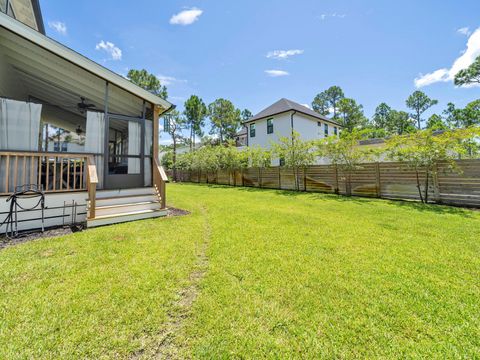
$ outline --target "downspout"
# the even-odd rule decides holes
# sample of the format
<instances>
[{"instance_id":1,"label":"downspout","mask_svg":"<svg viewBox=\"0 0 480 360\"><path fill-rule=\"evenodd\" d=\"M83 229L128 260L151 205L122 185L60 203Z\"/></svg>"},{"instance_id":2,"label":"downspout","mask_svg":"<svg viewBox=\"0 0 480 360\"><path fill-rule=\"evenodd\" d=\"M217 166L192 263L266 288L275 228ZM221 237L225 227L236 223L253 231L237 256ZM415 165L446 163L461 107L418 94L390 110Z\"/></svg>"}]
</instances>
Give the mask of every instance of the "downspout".
<instances>
[{"instance_id":1,"label":"downspout","mask_svg":"<svg viewBox=\"0 0 480 360\"><path fill-rule=\"evenodd\" d=\"M294 123L293 118L297 111L296 110L293 110L292 114L291 112L291 138L292 148L293 150L294 142ZM298 169L294 168L293 171L294 171L295 187L297 191L299 190L298 179ZM292 155L292 159L294 159L295 154L293 151Z\"/></svg>"},{"instance_id":2,"label":"downspout","mask_svg":"<svg viewBox=\"0 0 480 360\"><path fill-rule=\"evenodd\" d=\"M293 146L293 137L294 129L294 125L293 116L298 112L295 110L294 109L291 115L291 130L292 144Z\"/></svg>"}]
</instances>

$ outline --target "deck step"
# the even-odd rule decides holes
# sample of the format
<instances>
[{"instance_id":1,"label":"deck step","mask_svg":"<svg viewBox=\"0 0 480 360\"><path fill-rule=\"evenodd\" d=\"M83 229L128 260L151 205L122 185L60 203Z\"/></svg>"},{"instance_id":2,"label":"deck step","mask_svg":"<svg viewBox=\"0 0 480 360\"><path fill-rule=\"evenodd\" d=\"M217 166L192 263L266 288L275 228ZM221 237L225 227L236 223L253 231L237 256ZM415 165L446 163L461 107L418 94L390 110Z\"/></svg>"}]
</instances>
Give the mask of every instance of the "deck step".
<instances>
[{"instance_id":1,"label":"deck step","mask_svg":"<svg viewBox=\"0 0 480 360\"><path fill-rule=\"evenodd\" d=\"M151 187L146 187L142 188L123 189L113 190L97 190L96 195L97 200L107 198L116 198L123 197L136 196L155 195L156 193L155 188Z\"/></svg>"},{"instance_id":2,"label":"deck step","mask_svg":"<svg viewBox=\"0 0 480 360\"><path fill-rule=\"evenodd\" d=\"M151 210L159 210L162 206L158 200L156 201L135 202L123 204L119 204L100 206L96 206L95 210L96 218L106 215L120 215L126 213L131 213L136 211Z\"/></svg>"},{"instance_id":3,"label":"deck step","mask_svg":"<svg viewBox=\"0 0 480 360\"><path fill-rule=\"evenodd\" d=\"M100 216L96 216L95 219L91 219L87 220L87 227L94 227L113 224L132 221L151 218L162 217L167 215L167 209L159 209L155 210L151 209L149 210L145 210L135 211L119 214L113 214Z\"/></svg>"},{"instance_id":4,"label":"deck step","mask_svg":"<svg viewBox=\"0 0 480 360\"><path fill-rule=\"evenodd\" d=\"M158 196L155 194L148 194L144 195L131 195L114 197L96 198L96 207L112 206L117 205L122 205L135 203L146 202L153 202L158 201Z\"/></svg>"},{"instance_id":5,"label":"deck step","mask_svg":"<svg viewBox=\"0 0 480 360\"><path fill-rule=\"evenodd\" d=\"M144 219L165 216L167 215L167 210L163 208L155 188L151 187L146 188L141 188L114 190L101 190L96 192L95 211L95 217L92 219L87 219L87 227L93 227Z\"/></svg>"}]
</instances>

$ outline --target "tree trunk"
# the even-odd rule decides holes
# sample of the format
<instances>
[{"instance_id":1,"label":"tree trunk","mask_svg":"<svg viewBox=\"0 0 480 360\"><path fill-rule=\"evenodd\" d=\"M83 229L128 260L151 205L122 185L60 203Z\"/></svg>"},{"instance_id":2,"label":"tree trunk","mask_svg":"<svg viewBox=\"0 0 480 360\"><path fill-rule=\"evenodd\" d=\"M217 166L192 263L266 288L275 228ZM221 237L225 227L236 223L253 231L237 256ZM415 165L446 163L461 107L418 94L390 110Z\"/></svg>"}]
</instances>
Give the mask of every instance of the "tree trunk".
<instances>
[{"instance_id":1,"label":"tree trunk","mask_svg":"<svg viewBox=\"0 0 480 360\"><path fill-rule=\"evenodd\" d=\"M192 152L193 136L193 123L190 128L190 152Z\"/></svg>"},{"instance_id":2,"label":"tree trunk","mask_svg":"<svg viewBox=\"0 0 480 360\"><path fill-rule=\"evenodd\" d=\"M419 176L418 169L415 169L416 173L417 188L418 190L420 199L422 203L424 203L424 199L422 193L420 181Z\"/></svg>"},{"instance_id":3,"label":"tree trunk","mask_svg":"<svg viewBox=\"0 0 480 360\"><path fill-rule=\"evenodd\" d=\"M425 193L424 200L425 198L425 203L428 203L428 199L429 183L429 169L426 169L426 178Z\"/></svg>"},{"instance_id":4,"label":"tree trunk","mask_svg":"<svg viewBox=\"0 0 480 360\"><path fill-rule=\"evenodd\" d=\"M419 131L421 128L421 124L420 113L417 109L417 117L418 127Z\"/></svg>"},{"instance_id":5,"label":"tree trunk","mask_svg":"<svg viewBox=\"0 0 480 360\"><path fill-rule=\"evenodd\" d=\"M299 191L299 184L298 177L299 179L298 172L298 167L294 167L296 168L293 168L295 179L295 190L298 191Z\"/></svg>"},{"instance_id":6,"label":"tree trunk","mask_svg":"<svg viewBox=\"0 0 480 360\"><path fill-rule=\"evenodd\" d=\"M350 197L352 195L351 182L351 172L352 171L348 170L346 180L346 195Z\"/></svg>"},{"instance_id":7,"label":"tree trunk","mask_svg":"<svg viewBox=\"0 0 480 360\"><path fill-rule=\"evenodd\" d=\"M176 140L174 136L173 139L173 179L175 183L177 181L177 177L176 160L176 148L177 150Z\"/></svg>"}]
</instances>

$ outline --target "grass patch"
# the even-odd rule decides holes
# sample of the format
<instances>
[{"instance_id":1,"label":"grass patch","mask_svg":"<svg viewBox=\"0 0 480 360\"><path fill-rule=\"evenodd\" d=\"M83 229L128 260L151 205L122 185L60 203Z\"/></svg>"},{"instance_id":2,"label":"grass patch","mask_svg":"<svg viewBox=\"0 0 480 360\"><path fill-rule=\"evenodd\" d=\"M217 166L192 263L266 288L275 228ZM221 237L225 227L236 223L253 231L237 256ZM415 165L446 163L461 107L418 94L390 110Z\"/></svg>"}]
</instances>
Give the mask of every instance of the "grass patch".
<instances>
[{"instance_id":1,"label":"grass patch","mask_svg":"<svg viewBox=\"0 0 480 360\"><path fill-rule=\"evenodd\" d=\"M198 251L208 222L208 268L200 284L198 295L175 340L179 347L179 358L320 358L363 358L420 357L475 358L480 352L480 282L480 212L402 202L353 198L349 199L330 195L180 184L168 186L169 203L192 212L189 216L144 221L95 229L65 237L20 245L0 251L0 358L35 357L125 357L144 347L148 349L164 326L181 289L188 285L190 275L195 269Z\"/></svg>"}]
</instances>

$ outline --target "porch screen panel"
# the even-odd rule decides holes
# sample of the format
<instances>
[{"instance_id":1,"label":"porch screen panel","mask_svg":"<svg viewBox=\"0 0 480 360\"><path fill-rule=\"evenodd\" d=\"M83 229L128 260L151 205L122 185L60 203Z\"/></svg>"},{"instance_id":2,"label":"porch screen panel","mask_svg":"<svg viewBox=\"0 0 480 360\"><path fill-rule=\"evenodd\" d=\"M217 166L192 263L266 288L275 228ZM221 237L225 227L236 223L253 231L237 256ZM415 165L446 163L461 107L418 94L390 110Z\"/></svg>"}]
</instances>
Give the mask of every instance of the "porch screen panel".
<instances>
[{"instance_id":1,"label":"porch screen panel","mask_svg":"<svg viewBox=\"0 0 480 360\"><path fill-rule=\"evenodd\" d=\"M42 105L38 104L6 99L0 99L0 150L11 151L38 151ZM9 189L4 189L5 179L5 171L0 171L0 191L5 192L14 191L14 179L16 175L17 180L22 179L31 179L31 157L26 158L20 157L17 168L17 174L15 175L11 165L11 170L9 174ZM5 169L6 165L6 159L1 158L0 169ZM33 170L35 175L37 173L38 165L34 159ZM17 185L27 185L20 182L17 181ZM22 173L24 168L26 169L26 174ZM35 180L38 177L34 176Z\"/></svg>"},{"instance_id":2,"label":"porch screen panel","mask_svg":"<svg viewBox=\"0 0 480 360\"><path fill-rule=\"evenodd\" d=\"M153 151L153 122L149 120L145 120L145 147L144 152L146 156L144 160L145 165L144 166L144 186L152 186L152 157Z\"/></svg>"},{"instance_id":3,"label":"porch screen panel","mask_svg":"<svg viewBox=\"0 0 480 360\"><path fill-rule=\"evenodd\" d=\"M104 156L103 156L105 149L104 150L105 138L105 115L101 112L97 112L87 111L87 119L85 137L85 151L89 153L95 153L96 170L98 177L98 188L103 189L104 169Z\"/></svg>"},{"instance_id":4,"label":"porch screen panel","mask_svg":"<svg viewBox=\"0 0 480 360\"><path fill-rule=\"evenodd\" d=\"M133 121L128 121L128 155L140 155L141 149L141 124ZM134 158L128 157L128 174L140 174L140 158Z\"/></svg>"}]
</instances>

